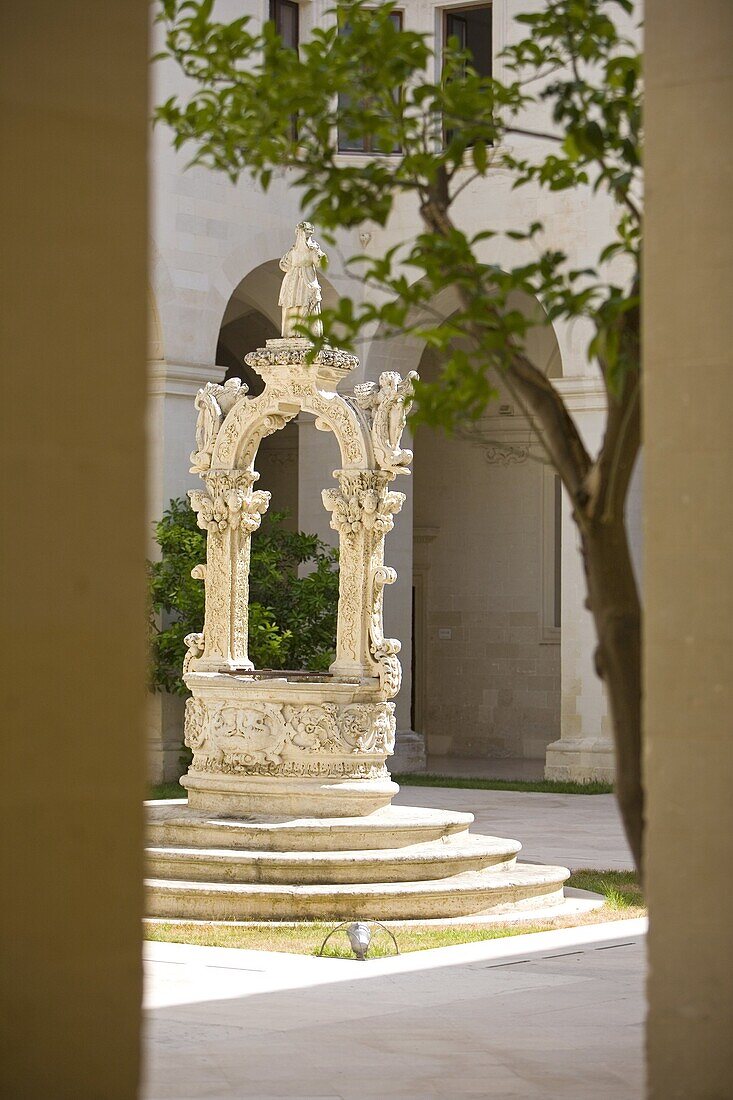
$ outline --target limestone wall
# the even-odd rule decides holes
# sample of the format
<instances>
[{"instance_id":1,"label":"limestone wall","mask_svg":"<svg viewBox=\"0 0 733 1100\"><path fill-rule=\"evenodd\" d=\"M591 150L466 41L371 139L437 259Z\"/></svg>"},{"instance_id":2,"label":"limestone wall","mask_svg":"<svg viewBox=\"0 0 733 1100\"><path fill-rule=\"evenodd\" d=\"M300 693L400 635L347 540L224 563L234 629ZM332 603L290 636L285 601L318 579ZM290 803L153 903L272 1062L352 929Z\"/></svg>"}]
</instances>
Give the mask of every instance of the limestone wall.
<instances>
[{"instance_id":1,"label":"limestone wall","mask_svg":"<svg viewBox=\"0 0 733 1100\"><path fill-rule=\"evenodd\" d=\"M506 459L502 451L421 431L416 436L414 525L414 573L418 577L416 645L424 650L418 657L419 727L427 736L428 753L447 755L544 758L546 745L559 735L560 688L559 667L559 637L543 619L543 551L542 524L544 469L539 461Z\"/></svg>"}]
</instances>

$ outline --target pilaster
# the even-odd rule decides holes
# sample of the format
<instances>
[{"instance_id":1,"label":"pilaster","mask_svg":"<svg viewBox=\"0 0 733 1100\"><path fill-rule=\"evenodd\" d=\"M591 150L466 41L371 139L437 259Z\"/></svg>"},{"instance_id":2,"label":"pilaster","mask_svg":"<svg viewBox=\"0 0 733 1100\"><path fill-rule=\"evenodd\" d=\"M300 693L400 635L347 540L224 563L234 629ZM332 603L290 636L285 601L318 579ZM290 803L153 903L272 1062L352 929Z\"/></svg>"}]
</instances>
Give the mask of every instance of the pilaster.
<instances>
[{"instance_id":1,"label":"pilaster","mask_svg":"<svg viewBox=\"0 0 733 1100\"><path fill-rule=\"evenodd\" d=\"M604 687L595 670L593 659L596 641L593 619L585 605L586 588L577 530L573 521L569 502L565 494L562 520L561 603L561 737L546 748L545 778L583 782L594 780L610 782L614 776L614 754L609 716ZM589 450L595 451L600 444L605 420L605 395L600 380L582 377L558 379L552 383L561 391Z\"/></svg>"}]
</instances>

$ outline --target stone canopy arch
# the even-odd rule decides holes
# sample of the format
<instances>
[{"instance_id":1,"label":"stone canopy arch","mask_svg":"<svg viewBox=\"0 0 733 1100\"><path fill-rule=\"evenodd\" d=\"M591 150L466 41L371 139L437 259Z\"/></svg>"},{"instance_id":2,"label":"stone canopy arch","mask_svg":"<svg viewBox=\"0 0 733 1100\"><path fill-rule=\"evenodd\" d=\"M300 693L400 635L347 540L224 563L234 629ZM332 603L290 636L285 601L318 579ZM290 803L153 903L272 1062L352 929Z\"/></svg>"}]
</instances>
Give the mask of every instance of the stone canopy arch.
<instances>
[{"instance_id":1,"label":"stone canopy arch","mask_svg":"<svg viewBox=\"0 0 733 1100\"><path fill-rule=\"evenodd\" d=\"M194 757L184 784L200 806L251 806L277 797L292 810L294 798L304 813L324 806L378 808L395 793L384 762L395 746L394 698L400 687L399 641L383 636L383 589L397 577L384 563L384 542L406 497L390 488L398 474L408 474L412 453L400 446L414 380L389 371L343 395L337 387L359 366L355 356L327 345L320 347L296 334L302 317L319 323L321 293L316 264L322 256L307 222L298 224L294 246L279 262L285 277L279 297L283 336L244 356L245 364L261 376L265 390L253 397L239 377L205 385L195 400L198 416L191 471L200 475L205 487L189 493L199 526L207 532L207 560L192 571L205 585L204 630L188 636L183 678L192 694L187 704L185 735ZM251 539L269 505L270 493L258 487L257 454L262 440L287 426L301 411L315 416L317 428L333 432L340 449L341 467L334 472L335 486L323 489L323 501L339 539L339 592L335 659L327 673L254 669L248 653L248 612Z\"/></svg>"},{"instance_id":2,"label":"stone canopy arch","mask_svg":"<svg viewBox=\"0 0 733 1100\"><path fill-rule=\"evenodd\" d=\"M313 355L313 346L304 339L269 340L266 347L249 354L245 361L265 379L265 391L253 398L239 378L203 387L195 401L199 414L191 471L201 475L207 488L191 492L192 504L209 536L206 566L200 566L198 575L206 580L206 615L203 633L191 636L187 671L253 670L247 647L248 580L251 538L269 504L270 494L257 488L256 456L262 439L279 430L301 412L313 414L318 429L333 432L341 453L341 468L333 473L340 487L323 490L324 505L332 514L331 526L339 532L340 578L336 659L329 673L377 680L386 698L395 695L399 686L398 643L383 638L381 589L396 576L383 565L384 539L405 496L388 488L398 474L406 474L413 454L399 445L412 392L412 375L404 381L395 372L384 372L379 382L358 385L351 396L338 393L337 386L359 364L355 356L327 347Z\"/></svg>"}]
</instances>

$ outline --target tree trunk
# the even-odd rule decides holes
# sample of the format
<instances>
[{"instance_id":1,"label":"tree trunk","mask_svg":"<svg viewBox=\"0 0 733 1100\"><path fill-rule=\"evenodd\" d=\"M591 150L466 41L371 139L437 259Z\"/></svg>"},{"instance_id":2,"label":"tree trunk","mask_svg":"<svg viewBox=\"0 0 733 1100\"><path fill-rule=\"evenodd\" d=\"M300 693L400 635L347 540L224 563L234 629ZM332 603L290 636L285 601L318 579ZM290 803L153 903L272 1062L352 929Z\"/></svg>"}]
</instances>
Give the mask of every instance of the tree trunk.
<instances>
[{"instance_id":1,"label":"tree trunk","mask_svg":"<svg viewBox=\"0 0 733 1100\"><path fill-rule=\"evenodd\" d=\"M598 641L595 657L596 671L606 684L613 728L616 756L616 793L626 834L640 875L643 871L644 798L641 773L641 608L631 560L624 516L614 516L579 524L589 599L588 604L594 619Z\"/></svg>"}]
</instances>

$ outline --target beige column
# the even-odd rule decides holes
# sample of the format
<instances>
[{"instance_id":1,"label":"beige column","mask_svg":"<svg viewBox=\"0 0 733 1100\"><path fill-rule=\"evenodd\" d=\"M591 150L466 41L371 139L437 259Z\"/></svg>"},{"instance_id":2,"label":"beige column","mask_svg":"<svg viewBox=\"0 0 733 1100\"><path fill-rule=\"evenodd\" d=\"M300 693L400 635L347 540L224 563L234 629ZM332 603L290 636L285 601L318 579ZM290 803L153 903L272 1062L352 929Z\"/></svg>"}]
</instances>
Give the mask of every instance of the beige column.
<instances>
[{"instance_id":1,"label":"beige column","mask_svg":"<svg viewBox=\"0 0 733 1100\"><path fill-rule=\"evenodd\" d=\"M587 592L577 530L572 518L570 502L564 493L562 514L561 623L561 738L547 746L545 776L549 779L585 782L591 780L612 781L614 773L614 755L610 722L604 688L593 667L596 638L592 616L585 606ZM590 451L594 454L599 447L605 422L605 398L600 380L570 377L553 382L563 394Z\"/></svg>"},{"instance_id":2,"label":"beige column","mask_svg":"<svg viewBox=\"0 0 733 1100\"><path fill-rule=\"evenodd\" d=\"M0 1056L0 1096L17 1098L132 1100L137 1095L141 988L142 802L144 791L145 574L146 150L148 131L148 4L143 0L30 0L0 5L3 140L2 263L0 360L5 367L2 434L5 489L3 536L3 785L0 806L3 898L0 910L3 999Z\"/></svg>"},{"instance_id":3,"label":"beige column","mask_svg":"<svg viewBox=\"0 0 733 1100\"><path fill-rule=\"evenodd\" d=\"M385 601L385 634L401 639L402 686L396 699L397 735L396 753L399 757L399 767L406 765L415 770L423 767L421 755L412 748L401 753L401 745L411 746L416 738L410 729L411 665L412 632L411 611L412 583L411 561L412 515L412 477L401 477L390 486L394 490L403 492L406 498L399 521L385 539L384 563L397 570L397 581L387 589ZM331 475L341 464L338 448L332 434L316 430L311 419L305 418L299 424L299 482L298 523L301 530L318 535L330 545L338 545L338 534L330 525L331 514L325 509L321 495L322 486L336 487L338 483ZM352 386L347 380L341 388L347 393Z\"/></svg>"},{"instance_id":4,"label":"beige column","mask_svg":"<svg viewBox=\"0 0 733 1100\"><path fill-rule=\"evenodd\" d=\"M733 893L729 879L733 856L733 344L733 9L730 0L648 0L645 15L647 104L646 117L646 245L644 275L645 543L645 783L647 795L647 891L650 911L648 1053L649 1096L657 1100L721 1100L733 1091Z\"/></svg>"}]
</instances>

